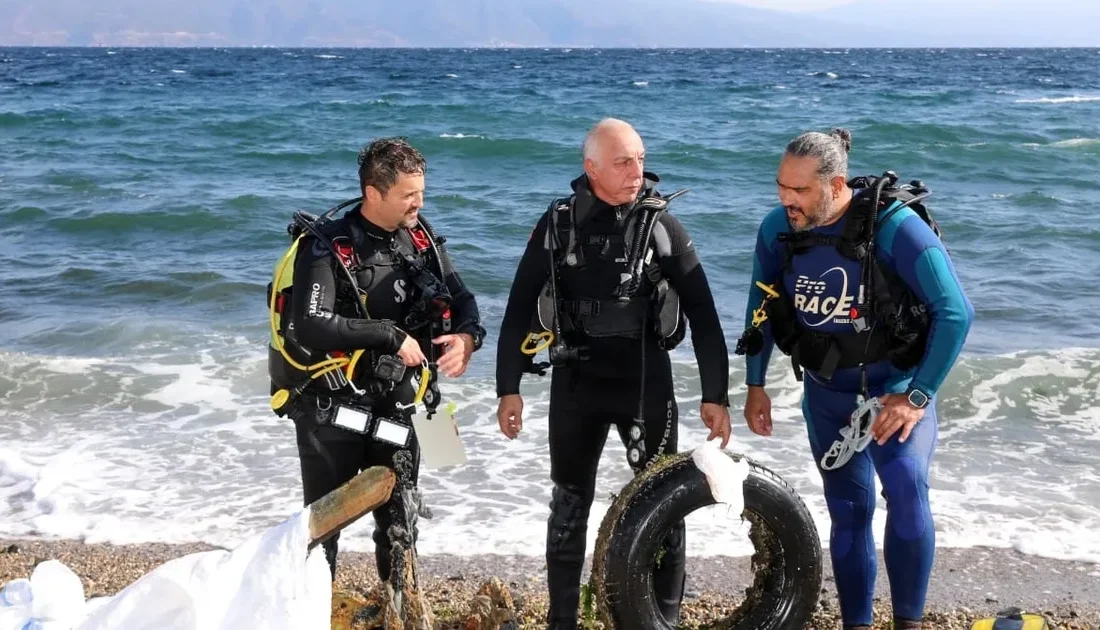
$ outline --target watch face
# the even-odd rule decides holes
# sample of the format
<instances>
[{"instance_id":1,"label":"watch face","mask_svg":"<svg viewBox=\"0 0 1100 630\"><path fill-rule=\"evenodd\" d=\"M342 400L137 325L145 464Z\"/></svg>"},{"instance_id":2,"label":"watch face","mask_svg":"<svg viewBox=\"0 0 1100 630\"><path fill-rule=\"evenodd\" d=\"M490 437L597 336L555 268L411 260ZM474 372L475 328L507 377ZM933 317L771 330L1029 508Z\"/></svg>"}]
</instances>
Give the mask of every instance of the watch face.
<instances>
[{"instance_id":1,"label":"watch face","mask_svg":"<svg viewBox=\"0 0 1100 630\"><path fill-rule=\"evenodd\" d=\"M922 392L918 390L912 390L909 394L908 399L911 404L919 408L923 408L928 402L928 397Z\"/></svg>"}]
</instances>

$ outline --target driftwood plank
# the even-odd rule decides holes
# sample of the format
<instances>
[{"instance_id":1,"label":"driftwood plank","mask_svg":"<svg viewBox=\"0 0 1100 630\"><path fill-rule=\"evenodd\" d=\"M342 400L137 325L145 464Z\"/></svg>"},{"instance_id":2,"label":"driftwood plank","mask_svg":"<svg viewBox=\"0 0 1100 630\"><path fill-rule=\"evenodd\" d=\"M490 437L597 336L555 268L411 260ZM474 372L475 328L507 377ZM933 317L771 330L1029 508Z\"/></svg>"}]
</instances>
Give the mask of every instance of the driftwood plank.
<instances>
[{"instance_id":1,"label":"driftwood plank","mask_svg":"<svg viewBox=\"0 0 1100 630\"><path fill-rule=\"evenodd\" d=\"M396 483L396 477L392 469L382 466L374 466L363 471L343 485L310 504L310 550L320 544L367 513L385 504L388 500Z\"/></svg>"}]
</instances>

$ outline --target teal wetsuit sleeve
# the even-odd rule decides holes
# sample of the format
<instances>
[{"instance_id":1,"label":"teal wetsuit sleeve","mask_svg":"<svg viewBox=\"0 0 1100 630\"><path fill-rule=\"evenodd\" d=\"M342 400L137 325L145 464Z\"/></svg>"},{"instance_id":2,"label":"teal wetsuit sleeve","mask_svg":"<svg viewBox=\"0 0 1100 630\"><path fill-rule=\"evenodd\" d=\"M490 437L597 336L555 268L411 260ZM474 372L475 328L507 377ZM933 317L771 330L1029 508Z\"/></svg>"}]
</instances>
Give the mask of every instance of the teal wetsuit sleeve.
<instances>
[{"instance_id":1,"label":"teal wetsuit sleeve","mask_svg":"<svg viewBox=\"0 0 1100 630\"><path fill-rule=\"evenodd\" d=\"M924 221L911 210L906 209L896 213L880 231L883 260L909 287L930 312L931 324L927 347L923 359L915 369L910 385L930 395L937 392L958 358L969 332L974 316L974 309L962 287L953 264L944 246Z\"/></svg>"},{"instance_id":2,"label":"teal wetsuit sleeve","mask_svg":"<svg viewBox=\"0 0 1100 630\"><path fill-rule=\"evenodd\" d=\"M762 303L765 293L756 283L761 282L767 286L781 281L780 274L780 261L777 234L786 229L786 219L783 208L779 207L768 214L762 222L758 231L753 262L753 271L749 288L745 319L745 328L751 326L754 312ZM765 322L761 329L764 339L762 349L758 354L746 357L746 385L751 386L764 386L766 382L766 373L774 345L774 341L769 323Z\"/></svg>"}]
</instances>

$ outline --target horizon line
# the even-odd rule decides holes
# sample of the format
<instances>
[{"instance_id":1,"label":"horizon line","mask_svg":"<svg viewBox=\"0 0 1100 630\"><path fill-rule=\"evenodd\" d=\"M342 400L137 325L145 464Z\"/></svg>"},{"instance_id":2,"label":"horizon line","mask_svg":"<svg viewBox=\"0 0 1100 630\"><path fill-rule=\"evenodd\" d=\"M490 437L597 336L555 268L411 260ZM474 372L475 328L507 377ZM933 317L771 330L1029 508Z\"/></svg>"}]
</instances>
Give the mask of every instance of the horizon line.
<instances>
[{"instance_id":1,"label":"horizon line","mask_svg":"<svg viewBox=\"0 0 1100 630\"><path fill-rule=\"evenodd\" d=\"M0 49L30 48L45 49L55 48L82 49L224 49L231 48L244 49L319 50L525 50L532 49L555 50L791 50L936 50L944 49L959 50L1063 50L1067 49L1100 50L1100 45L922 45L874 46L797 46L790 45L770 46L755 45L703 46L619 46L515 44L509 45L431 46L406 46L372 45L355 46L343 45L323 46L311 45L231 44L218 45L200 44L190 45L170 44L0 44Z\"/></svg>"}]
</instances>

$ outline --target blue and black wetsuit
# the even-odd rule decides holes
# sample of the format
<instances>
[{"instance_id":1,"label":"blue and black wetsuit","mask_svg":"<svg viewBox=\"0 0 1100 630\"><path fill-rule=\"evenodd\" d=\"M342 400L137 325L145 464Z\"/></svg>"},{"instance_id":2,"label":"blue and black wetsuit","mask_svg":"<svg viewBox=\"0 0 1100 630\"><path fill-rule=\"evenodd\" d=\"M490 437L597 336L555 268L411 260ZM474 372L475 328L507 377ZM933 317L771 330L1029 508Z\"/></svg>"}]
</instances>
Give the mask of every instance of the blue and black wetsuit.
<instances>
[{"instance_id":1,"label":"blue and black wetsuit","mask_svg":"<svg viewBox=\"0 0 1100 630\"><path fill-rule=\"evenodd\" d=\"M924 353L913 366L903 370L884 358L865 365L867 396L902 393L914 386L932 399L906 443L899 443L899 431L880 447L875 441L839 469L821 472L832 525L830 548L844 626L871 624L877 561L872 529L876 470L882 483L888 511L884 550L895 618L921 620L935 548L934 525L928 499L928 471L937 439L936 394L960 352L973 319L973 308L962 289L945 247L930 227L910 208L879 214L875 244L879 268L908 287L916 301L923 304L931 321ZM746 321L751 322L753 309L760 305L765 293L755 283L781 283L801 330L848 336L854 331L850 311L857 298L863 266L860 261L845 256L836 246L818 245L788 258L779 234L792 232L783 206L767 214L758 233ZM828 380L812 368L805 369L803 408L813 455L818 463L848 423L861 390L863 369L842 362ZM774 341L770 323L762 327L765 340L762 351L747 358L747 385L763 387ZM854 213L850 210L835 224L813 229L817 236L840 238Z\"/></svg>"}]
</instances>

